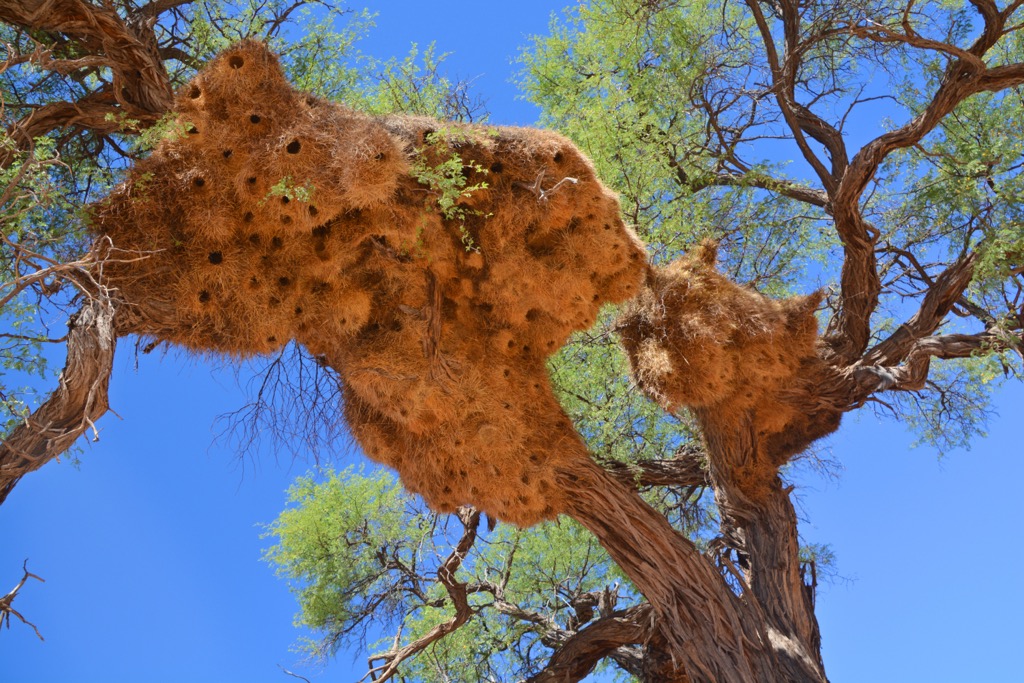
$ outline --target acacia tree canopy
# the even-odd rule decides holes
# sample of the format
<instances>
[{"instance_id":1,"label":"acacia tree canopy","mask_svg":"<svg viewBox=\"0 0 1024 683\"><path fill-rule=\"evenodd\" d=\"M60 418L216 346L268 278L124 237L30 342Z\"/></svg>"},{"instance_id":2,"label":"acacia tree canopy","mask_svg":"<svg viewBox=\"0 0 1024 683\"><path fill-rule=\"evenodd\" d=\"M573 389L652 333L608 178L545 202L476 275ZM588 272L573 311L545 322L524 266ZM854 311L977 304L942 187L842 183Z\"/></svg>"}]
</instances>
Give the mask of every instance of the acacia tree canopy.
<instances>
[{"instance_id":1,"label":"acacia tree canopy","mask_svg":"<svg viewBox=\"0 0 1024 683\"><path fill-rule=\"evenodd\" d=\"M854 410L873 403L920 427L922 437L943 448L958 445L978 430L993 380L1020 373L1024 236L1021 217L1024 56L1020 3L929 4L594 2L576 7L524 53L523 89L545 110L545 123L562 131L593 159L600 177L620 193L624 216L647 243L651 262L643 290L622 316L609 310L548 362L553 385L598 466L559 473L570 521L522 530L504 524L485 532L480 512L467 507L440 519L402 494L393 480L349 472L322 482L302 479L293 490L293 506L269 530L278 540L267 556L296 587L306 623L324 634L310 649L323 655L389 628L396 634L375 645L368 676L448 680L579 680L602 661L640 680L825 680L814 603L816 550L800 548L784 466ZM75 0L0 4L9 51L5 69L4 313L22 331L4 336L12 370L42 372L38 347L52 336L35 322L46 306L79 309L68 337L68 363L58 390L26 419L29 403L4 386L11 421L0 459L5 497L23 475L64 451L106 411L105 386L125 302L85 253L92 238L76 211L105 193L167 131L173 90L207 59L243 36L269 36L295 86L379 113L396 110L465 120L475 112L463 89L437 78L433 59L386 64L372 83L340 61L363 26L311 32L292 44L281 36L302 4L127 3L117 9ZM331 413L319 402L302 420Z\"/></svg>"}]
</instances>

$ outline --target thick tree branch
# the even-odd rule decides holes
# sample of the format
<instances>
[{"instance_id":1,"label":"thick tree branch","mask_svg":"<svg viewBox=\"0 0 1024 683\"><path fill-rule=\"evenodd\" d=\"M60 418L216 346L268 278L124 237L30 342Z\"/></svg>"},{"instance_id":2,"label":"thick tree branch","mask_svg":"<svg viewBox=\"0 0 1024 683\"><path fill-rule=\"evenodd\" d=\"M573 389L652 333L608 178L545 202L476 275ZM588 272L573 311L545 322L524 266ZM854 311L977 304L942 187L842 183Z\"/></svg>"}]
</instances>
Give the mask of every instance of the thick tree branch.
<instances>
[{"instance_id":1,"label":"thick tree branch","mask_svg":"<svg viewBox=\"0 0 1024 683\"><path fill-rule=\"evenodd\" d=\"M1024 64L1013 64L989 68L979 77L976 88L978 92L986 91L995 92L1024 84Z\"/></svg>"},{"instance_id":2,"label":"thick tree branch","mask_svg":"<svg viewBox=\"0 0 1024 683\"><path fill-rule=\"evenodd\" d=\"M106 114L119 112L146 125L154 123L172 104L173 94L169 78L159 53L153 28L157 16L121 18L111 5L96 5L80 0L0 0L0 21L30 32L42 31L68 36L88 58L79 68L104 66L111 69L112 82L75 103L57 103L43 107L44 113L35 112L13 126L9 133L24 147L35 137L68 125L77 125L111 133L111 123L105 120ZM42 68L60 67L61 61L54 62L46 50L37 50L28 61L38 61Z\"/></svg>"},{"instance_id":3,"label":"thick tree branch","mask_svg":"<svg viewBox=\"0 0 1024 683\"><path fill-rule=\"evenodd\" d=\"M938 276L928 290L918 311L887 338L867 352L860 364L867 365L895 365L904 359L917 340L933 333L939 326L960 298L972 278L975 260L974 254L970 254L957 260Z\"/></svg>"},{"instance_id":4,"label":"thick tree branch","mask_svg":"<svg viewBox=\"0 0 1024 683\"><path fill-rule=\"evenodd\" d=\"M110 5L100 6L78 0L32 0L28 2L9 0L0 0L0 21L31 31L44 31L64 34L79 42L88 53L106 58L106 65L112 69L114 80L114 97L131 113L149 114L166 111L173 99L173 94L163 63L158 54L155 37L152 28L155 17L147 21L124 21Z\"/></svg>"},{"instance_id":5,"label":"thick tree branch","mask_svg":"<svg viewBox=\"0 0 1024 683\"><path fill-rule=\"evenodd\" d=\"M1021 330L1009 331L991 330L976 334L952 334L929 337L917 341L903 364L891 370L892 382L891 388L908 391L924 389L932 358L945 359L966 358L981 354L1007 350L1013 350L1024 359L1024 340Z\"/></svg>"},{"instance_id":6,"label":"thick tree branch","mask_svg":"<svg viewBox=\"0 0 1024 683\"><path fill-rule=\"evenodd\" d=\"M924 110L903 126L876 138L861 149L852 160L834 196L834 212L836 228L844 247L845 256L841 276L841 301L839 311L831 323L825 340L841 362L851 363L864 351L870 339L870 317L876 307L881 289L874 251L877 233L867 225L861 214L860 202L864 192L885 158L893 151L916 144L929 133L958 105L972 95L985 90L996 90L1016 84L1024 74L1024 65L1009 65L986 70L980 59L1002 35L1003 20L1000 16L990 16L987 2L978 2L985 20L985 30L967 51L972 57L956 59L948 65L940 85Z\"/></svg>"},{"instance_id":7,"label":"thick tree branch","mask_svg":"<svg viewBox=\"0 0 1024 683\"><path fill-rule=\"evenodd\" d=\"M54 131L72 127L91 130L99 134L108 134L121 132L123 125L116 117L107 116L118 111L117 105L111 89L106 87L89 94L76 102L53 102L34 109L16 123L8 132L18 142L21 147L27 149L35 139Z\"/></svg>"},{"instance_id":8,"label":"thick tree branch","mask_svg":"<svg viewBox=\"0 0 1024 683\"><path fill-rule=\"evenodd\" d=\"M600 661L619 648L628 645L645 643L650 637L654 629L654 616L650 604L644 603L599 619L569 638L553 655L544 669L528 679L526 683L574 683L586 677Z\"/></svg>"},{"instance_id":9,"label":"thick tree branch","mask_svg":"<svg viewBox=\"0 0 1024 683\"><path fill-rule=\"evenodd\" d=\"M560 486L567 496L570 515L590 530L652 605L658 618L659 628L679 668L695 681L750 682L774 680L774 661L767 642L758 628L759 621L748 612L749 606L730 590L717 571L689 540L677 532L662 515L648 506L632 487L625 486L596 464L587 467L575 466L558 473Z\"/></svg>"},{"instance_id":10,"label":"thick tree branch","mask_svg":"<svg viewBox=\"0 0 1024 683\"><path fill-rule=\"evenodd\" d=\"M701 449L693 447L684 447L679 450L673 459L638 461L629 463L611 462L602 463L603 467L618 480L628 485L641 487L658 486L667 486L684 488L709 486L710 482L704 461L704 454Z\"/></svg>"},{"instance_id":11,"label":"thick tree branch","mask_svg":"<svg viewBox=\"0 0 1024 683\"><path fill-rule=\"evenodd\" d=\"M4 501L21 478L62 454L88 429L98 435L94 424L108 409L108 385L112 367L115 346L114 319L115 305L107 298L93 298L87 300L69 322L67 360L57 388L46 401L13 430L0 446L0 504Z\"/></svg>"},{"instance_id":12,"label":"thick tree branch","mask_svg":"<svg viewBox=\"0 0 1024 683\"><path fill-rule=\"evenodd\" d=\"M749 472L763 466L764 446L749 415L725 416L713 410L695 410L707 443L710 468L717 503L722 513L722 533L725 546L743 553L747 570L741 573L737 567L729 567L745 594L749 593L757 622L763 625L776 660L776 674L783 670L787 681L826 681L820 654L820 635L813 608L813 599L804 586L800 569L796 515L789 497L789 492L777 475L753 492L747 484ZM729 559L723 556L724 563L729 566Z\"/></svg>"}]
</instances>

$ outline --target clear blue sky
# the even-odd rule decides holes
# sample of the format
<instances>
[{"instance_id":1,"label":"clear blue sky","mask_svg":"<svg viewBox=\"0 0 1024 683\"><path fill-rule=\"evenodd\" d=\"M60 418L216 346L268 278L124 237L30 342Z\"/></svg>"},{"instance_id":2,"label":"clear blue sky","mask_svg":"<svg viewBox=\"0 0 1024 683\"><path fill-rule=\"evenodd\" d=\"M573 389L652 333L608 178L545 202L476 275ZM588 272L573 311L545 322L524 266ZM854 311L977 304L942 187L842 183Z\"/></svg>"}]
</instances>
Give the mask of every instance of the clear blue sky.
<instances>
[{"instance_id":1,"label":"clear blue sky","mask_svg":"<svg viewBox=\"0 0 1024 683\"><path fill-rule=\"evenodd\" d=\"M284 505L284 489L308 464L269 454L243 463L214 440L214 417L241 406L244 397L231 370L176 354L135 359L128 342L119 349L110 402L122 419L109 415L101 421L102 441L85 449L80 469L53 463L23 481L0 511L0 594L19 578L22 559L47 582L28 584L14 605L41 628L45 644L19 623L0 633L0 681L14 683L209 682L288 683L279 665L320 681L353 681L365 673L365 654L344 655L323 670L299 667L290 647L301 634L290 624L297 607L285 586L261 560L260 523L270 522ZM992 682L1019 680L1019 621L1024 598L1016 573L1024 561L1019 525L1024 511L1019 492L1024 473L1019 440L1024 391L1018 386L1000 392L996 404L1001 414L971 453L956 452L939 461L929 449L909 449L912 438L897 425L880 422L868 414L850 417L828 446L847 469L838 483L806 476L802 489L805 540L832 543L845 581L821 588L819 607L826 665L833 683L869 681ZM530 124L537 114L511 87L512 59L528 34L543 32L560 2L525 1L516 3L449 2L445 3L377 2L378 27L361 48L377 56L404 55L411 41L453 52L449 67L459 77L476 78L475 91L488 98L495 123Z\"/></svg>"}]
</instances>

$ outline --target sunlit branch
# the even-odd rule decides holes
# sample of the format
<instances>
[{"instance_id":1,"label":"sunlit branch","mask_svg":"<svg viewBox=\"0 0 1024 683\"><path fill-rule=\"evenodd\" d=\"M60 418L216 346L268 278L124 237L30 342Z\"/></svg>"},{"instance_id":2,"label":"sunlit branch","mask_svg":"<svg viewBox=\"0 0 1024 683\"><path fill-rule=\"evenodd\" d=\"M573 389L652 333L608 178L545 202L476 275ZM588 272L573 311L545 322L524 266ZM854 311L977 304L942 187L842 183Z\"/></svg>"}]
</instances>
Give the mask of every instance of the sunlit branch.
<instances>
[{"instance_id":1,"label":"sunlit branch","mask_svg":"<svg viewBox=\"0 0 1024 683\"><path fill-rule=\"evenodd\" d=\"M23 564L23 576L14 588L4 596L0 598L0 627L6 625L9 630L10 626L10 619L12 615L16 617L23 623L32 628L36 635L40 640L44 640L36 625L26 619L20 612L13 608L12 603L29 578L35 579L41 582L45 582L45 579L27 570L27 558Z\"/></svg>"},{"instance_id":2,"label":"sunlit branch","mask_svg":"<svg viewBox=\"0 0 1024 683\"><path fill-rule=\"evenodd\" d=\"M448 593L456 614L448 621L437 625L426 634L404 647L398 647L388 652L371 657L369 661L371 668L360 681L370 680L379 683L391 679L398 671L399 665L405 660L456 630L467 622L472 615L472 610L468 602L467 585L455 579L455 574L475 543L481 514L472 508L460 508L457 514L464 527L464 531L454 550L439 568L437 574L438 582L442 584ZM376 666L373 662L383 662Z\"/></svg>"},{"instance_id":3,"label":"sunlit branch","mask_svg":"<svg viewBox=\"0 0 1024 683\"><path fill-rule=\"evenodd\" d=\"M862 362L866 365L892 365L901 361L911 349L916 341L930 334L936 330L960 298L970 281L974 271L975 256L971 254L957 260L937 277L928 289L919 309L911 318L902 324L886 339L867 352Z\"/></svg>"}]
</instances>

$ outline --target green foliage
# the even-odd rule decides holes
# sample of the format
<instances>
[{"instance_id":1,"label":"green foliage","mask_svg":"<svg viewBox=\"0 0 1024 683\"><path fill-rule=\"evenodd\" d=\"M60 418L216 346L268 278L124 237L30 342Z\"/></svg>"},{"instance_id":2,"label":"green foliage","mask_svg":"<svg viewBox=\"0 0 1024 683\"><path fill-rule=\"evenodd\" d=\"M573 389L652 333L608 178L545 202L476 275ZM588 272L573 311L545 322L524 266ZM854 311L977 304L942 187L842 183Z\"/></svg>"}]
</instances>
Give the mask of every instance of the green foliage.
<instances>
[{"instance_id":1,"label":"green foliage","mask_svg":"<svg viewBox=\"0 0 1024 683\"><path fill-rule=\"evenodd\" d=\"M543 122L564 131L592 157L603 180L620 193L625 215L651 247L656 261L670 260L706 236L720 240L724 269L734 278L770 295L804 293L838 283L841 255L830 216L820 207L786 195L787 185L811 189L818 183L798 148L778 135L783 120L773 94L764 88L771 78L768 59L749 12L740 4L713 2L687 3L595 0L573 6L523 53L521 85L529 98L543 108ZM1020 276L1024 251L1024 156L1020 134L1024 103L1019 88L971 97L920 144L892 156L877 175L864 201L864 216L881 230L880 268L886 288L873 323L879 338L915 312L920 296L941 265L971 248L979 261L961 326L954 323L942 331L976 332L979 320L994 332L1019 326ZM941 80L948 56L895 44L880 46L837 31L833 38L808 45L800 66L798 97L841 128L848 144L880 134L849 114L855 103L871 115L874 101L885 102L895 128L921 112ZM952 446L937 430L940 424L960 436L979 433L993 384L981 381L977 363L965 362L946 372L936 372L921 396L895 398L895 416L916 426L924 442ZM609 448L612 421L572 395L592 397L567 383L606 387L597 403L604 406L622 366L601 356L600 343L580 352L589 361L578 380L574 370L555 371L571 414L586 419L583 431L599 453ZM976 13L960 4L929 3L915 17L915 29L938 40L965 40L976 31ZM821 6L812 3L801 10L805 27L870 20L901 30L902 12L864 3ZM991 65L1024 60L1024 40L1018 30L994 46ZM1012 374L1021 372L1020 357L1004 353L999 370ZM641 403L620 403L613 413L642 415ZM609 373L598 380L589 360ZM890 70L876 68L886 60L900 66ZM907 253L919 256L916 266L905 259Z\"/></svg>"},{"instance_id":2,"label":"green foliage","mask_svg":"<svg viewBox=\"0 0 1024 683\"><path fill-rule=\"evenodd\" d=\"M805 572L812 572L815 583L837 579L837 559L833 550L829 544L812 543L801 546L799 552L799 560ZM812 585L810 580L805 577L805 582Z\"/></svg>"},{"instance_id":3,"label":"green foliage","mask_svg":"<svg viewBox=\"0 0 1024 683\"><path fill-rule=\"evenodd\" d=\"M913 313L914 298L931 282L925 274L971 250L977 257L974 277L958 311L960 315L945 326L942 332L976 332L979 319L997 337L1020 323L1014 312L1022 305L1020 274L1024 265L1024 145L1020 133L1020 121L1024 120L1024 101L1020 87L996 93L981 93L962 102L922 143L893 156L883 168L871 203L879 223L885 226L884 248L893 254L891 272L903 272L900 278L893 277L892 297L884 299L876 317L903 320ZM993 390L1007 377L1020 376L1024 366L1018 354L987 351L977 357L933 364L926 387L915 395L896 395L891 403L895 415L909 424L918 434L918 441L945 453L955 448L968 448L974 437L983 436ZM893 91L910 116L921 112L943 76L946 58L906 55L901 62L907 70ZM959 4L931 14L934 31L945 39L962 38L975 30L973 15ZM1024 41L1018 31L997 43L988 62L992 65L1024 61Z\"/></svg>"},{"instance_id":4,"label":"green foliage","mask_svg":"<svg viewBox=\"0 0 1024 683\"><path fill-rule=\"evenodd\" d=\"M333 654L339 647L357 641L368 624L375 620L387 625L405 611L400 608L403 595L391 569L397 562L416 567L419 554L432 538L431 520L424 514L408 514L410 502L392 476L381 472L372 478L346 469L342 474L331 473L325 481L318 483L309 475L299 478L289 490L289 502L294 506L284 511L267 529L265 536L276 536L278 543L265 552L265 559L275 565L279 575L288 579L298 598L301 611L296 622L327 635L322 643L308 643L310 650L319 655Z\"/></svg>"},{"instance_id":5,"label":"green foliage","mask_svg":"<svg viewBox=\"0 0 1024 683\"><path fill-rule=\"evenodd\" d=\"M724 267L734 278L770 295L806 292L837 281L839 245L826 208L796 199L787 187L813 188L813 175L794 147L783 147L781 114L765 85L771 77L754 21L740 3L594 0L576 4L522 55L524 93L544 110L542 122L567 134L593 159L601 178L620 194L625 217L652 248L655 262L667 262L708 236L721 241ZM1019 89L967 99L921 144L893 156L874 180L863 207L867 218L885 229L879 252L887 295L874 323L883 334L914 312L921 291L941 264L971 248L979 257L969 305L988 314L987 328L999 332L1016 324L1010 313L1020 309L1020 288L1012 278L1024 259L1024 100ZM435 578L464 530L455 518L431 514L387 473L350 470L300 478L289 491L290 505L266 531L276 542L264 555L299 598L297 622L317 634L304 648L319 657L400 629L399 644L411 643L451 617L454 608ZM132 160L166 137L184 134L189 124L167 117L143 132L132 117L111 114L115 134L58 131L27 150L0 136L0 151L14 160L0 172L4 325L0 331L0 418L10 429L33 404L28 378L46 376L47 314L68 304L74 292L66 277L46 269L76 260L89 245L80 208L106 192ZM214 1L184 5L156 25L161 44L175 47L167 64L174 84L182 84L210 57L243 37L265 37L279 54L295 86L377 115L406 113L469 121L486 118L467 86L444 75L444 53L414 45L403 59L378 60L360 53L357 42L373 25L373 15L333 5L281 0ZM551 653L550 632L578 627L574 601L608 590L626 601L638 598L590 533L565 520L524 531L504 525L482 533L455 577L470 586L471 621L405 665L404 677L422 681L522 679ZM564 406L597 458L614 463L669 458L695 435L691 424L665 415L629 381L626 360L614 337L615 311L608 309L593 330L579 333L549 362L553 381ZM830 121L845 121L852 99L898 95L897 125L921 112L944 72L947 56L922 57L902 45L866 45L840 33L807 47L799 77L801 102L816 88L825 94L815 101ZM991 388L1021 367L1010 355L988 354L936 366L924 392L897 395L891 407L939 450L965 446L982 430ZM482 166L453 152L453 130L433 132L410 161L430 207L454 227L467 251L476 249L466 222L482 215L467 200L487 187ZM81 100L111 78L106 68L62 74L12 64L0 82L4 129L42 103ZM961 40L977 31L976 17L959 2L931 2L918 16L917 31L937 39ZM707 539L714 512L705 500L674 491L647 496L693 539ZM880 25L899 27L902 13L862 2L802 5L806 24L861 20L870 11ZM994 48L992 64L1024 61L1020 30ZM267 195L309 202L315 190L285 176ZM827 574L836 560L828 546L810 545L800 559ZM21 54L33 51L32 36L0 25L0 38ZM74 40L56 47L55 58L79 57ZM313 414L306 396L297 389L291 402ZM886 73L875 68L883 56L898 65ZM920 255L919 268L901 259L906 252ZM845 132L850 139L873 135L865 128ZM395 644L388 634L375 647L385 651ZM273 405L276 418L289 406Z\"/></svg>"},{"instance_id":6,"label":"green foliage","mask_svg":"<svg viewBox=\"0 0 1024 683\"><path fill-rule=\"evenodd\" d=\"M35 403L34 384L52 387L54 376L47 363L46 341L64 336L50 328L62 328L78 291L73 285L73 270L60 267L78 261L89 248L90 238L83 206L104 196L119 181L132 159L147 153L165 137L185 134L189 124L170 114L145 130L137 119L122 112L111 112L104 118L117 129L109 134L71 126L36 140L29 150L22 149L4 132L0 138L0 155L10 160L0 171L0 219L5 243L0 258L3 326L0 330L0 363L4 372L0 387L0 419L11 428ZM242 0L238 2L187 3L161 16L155 28L160 43L171 57L164 62L174 86L184 84L203 63L242 37L266 38L282 55L283 64L291 79L300 87L336 98L368 87L358 66L363 59L353 45L372 26L372 16L329 3ZM12 130L16 122L40 106L53 103L84 101L111 81L110 69L86 67L70 72L37 68L29 61L12 60L0 72L3 132ZM49 47L54 36L21 31L0 23L0 34L11 55L32 54L39 40ZM59 42L49 54L51 59L76 59L86 54L73 39ZM271 190L291 199L307 200L311 188L293 187L286 178ZM117 7L123 16L127 5Z\"/></svg>"},{"instance_id":7,"label":"green foliage","mask_svg":"<svg viewBox=\"0 0 1024 683\"><path fill-rule=\"evenodd\" d=\"M926 445L943 455L955 449L969 450L975 439L986 436L985 425L991 411L990 400L992 389L1001 383L1005 366L997 354L987 354L982 356L945 362L932 367L927 388L914 394L901 394L896 397L897 406L907 423L918 435L914 445Z\"/></svg>"},{"instance_id":8,"label":"green foliage","mask_svg":"<svg viewBox=\"0 0 1024 683\"><path fill-rule=\"evenodd\" d=\"M160 26L167 36L186 30L190 59L179 62L171 74L176 83L184 83L198 66L241 39L254 38L266 40L272 49L280 55L288 78L297 87L334 100L343 99L356 88L362 74L361 63L364 59L355 45L373 27L373 15L365 10L357 11L338 3L324 2L276 0L238 0L231 2L218 0L213 2L190 3L181 8L181 23Z\"/></svg>"},{"instance_id":9,"label":"green foliage","mask_svg":"<svg viewBox=\"0 0 1024 683\"><path fill-rule=\"evenodd\" d=\"M480 251L466 227L466 220L471 216L487 217L483 212L469 207L463 202L474 193L488 187L486 180L470 184L468 180L471 173L485 175L490 171L473 160L465 160L456 152L443 156L450 147L453 136L462 135L453 129L443 128L426 135L426 148L416 148L411 161L411 172L416 181L430 189L432 202L446 220L455 223L459 232L460 240L466 251ZM442 157L440 161L431 161L438 156Z\"/></svg>"},{"instance_id":10,"label":"green foliage","mask_svg":"<svg viewBox=\"0 0 1024 683\"><path fill-rule=\"evenodd\" d=\"M625 215L653 250L656 261L669 260L707 236L720 240L727 269L738 279L769 292L783 291L797 280L809 261L821 260L833 242L822 213L753 185L756 177L779 177L783 168L776 155L748 143L740 146L718 138L700 98L717 88L743 87L738 81L756 60L750 35L750 20L737 15L736 8L709 3L595 2L577 5L552 22L549 36L534 38L532 46L522 54L522 86L528 98L543 108L542 122L563 131L593 159L601 178L621 195ZM744 103L719 124L746 128ZM713 177L721 172L744 177L736 186L716 186ZM722 17L732 32L727 40L719 31Z\"/></svg>"},{"instance_id":11,"label":"green foliage","mask_svg":"<svg viewBox=\"0 0 1024 683\"><path fill-rule=\"evenodd\" d=\"M39 137L28 150L21 150L5 132L0 138L0 153L9 159L8 167L0 169L0 284L0 314L4 318L0 333L0 420L5 434L26 416L35 403L34 381L50 375L45 345L53 335L45 321L47 316L63 305L69 294L64 292L68 268L63 265L75 260L84 247L84 231L73 196L68 197L61 185L70 170L59 156L53 139Z\"/></svg>"},{"instance_id":12,"label":"green foliage","mask_svg":"<svg viewBox=\"0 0 1024 683\"><path fill-rule=\"evenodd\" d=\"M275 198L283 198L289 201L296 201L304 203L311 203L315 190L313 186L308 183L300 185L295 183L291 176L285 176L269 188L267 195L260 202L261 205L270 199Z\"/></svg>"},{"instance_id":13,"label":"green foliage","mask_svg":"<svg viewBox=\"0 0 1024 683\"><path fill-rule=\"evenodd\" d=\"M427 116L462 122L486 120L486 113L481 102L470 95L468 83L453 81L444 74L443 65L449 53L438 53L433 42L422 52L415 42L404 59L368 60L358 87L345 101L349 105L372 114L383 115L397 113Z\"/></svg>"},{"instance_id":14,"label":"green foliage","mask_svg":"<svg viewBox=\"0 0 1024 683\"><path fill-rule=\"evenodd\" d=\"M289 491L290 505L266 531L277 542L264 555L296 593L301 610L295 622L314 631L320 639L305 641L304 649L315 656L326 657L345 645L358 643L375 634L385 633L375 647L382 651L396 645L388 630L400 627L402 645L413 642L454 615L452 604L434 577L455 546L462 529L451 517L432 515L387 472L348 471L327 474L320 482L310 475L299 478ZM577 616L570 603L584 594L599 592L622 583L622 577L592 536L574 522L562 521L524 531L504 524L480 536L455 577L468 585L474 613L469 623L405 664L403 671L410 681L487 680L524 675L535 661L551 654L542 641L550 627L567 627Z\"/></svg>"},{"instance_id":15,"label":"green foliage","mask_svg":"<svg viewBox=\"0 0 1024 683\"><path fill-rule=\"evenodd\" d=\"M162 142L166 140L180 139L189 133L190 123L173 114L165 114L156 124L141 131L133 140L133 151L139 154L149 152Z\"/></svg>"},{"instance_id":16,"label":"green foliage","mask_svg":"<svg viewBox=\"0 0 1024 683\"><path fill-rule=\"evenodd\" d=\"M671 458L680 445L694 435L689 427L670 415L643 395L631 379L628 361L614 334L616 310L610 307L603 311L596 327L591 330L577 334L549 360L552 381L562 405L584 437L592 453L604 460L618 462L633 462L638 460Z\"/></svg>"}]
</instances>

